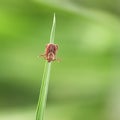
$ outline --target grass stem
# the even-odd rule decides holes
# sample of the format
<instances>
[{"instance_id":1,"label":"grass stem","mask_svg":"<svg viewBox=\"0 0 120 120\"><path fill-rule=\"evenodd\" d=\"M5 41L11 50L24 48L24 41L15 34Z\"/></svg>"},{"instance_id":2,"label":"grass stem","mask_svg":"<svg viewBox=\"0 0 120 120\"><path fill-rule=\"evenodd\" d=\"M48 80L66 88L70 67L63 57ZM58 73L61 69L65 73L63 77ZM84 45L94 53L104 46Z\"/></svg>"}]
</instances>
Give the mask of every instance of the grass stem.
<instances>
[{"instance_id":1,"label":"grass stem","mask_svg":"<svg viewBox=\"0 0 120 120\"><path fill-rule=\"evenodd\" d=\"M49 82L50 76L51 66L51 62L47 62L46 60L45 64L43 76L42 81L40 92L38 103L37 107L36 120L43 120L44 119L44 115L46 106L47 97ZM54 43L55 32L56 22L55 15L54 13L53 22L53 23L51 31L50 39L50 43Z\"/></svg>"}]
</instances>

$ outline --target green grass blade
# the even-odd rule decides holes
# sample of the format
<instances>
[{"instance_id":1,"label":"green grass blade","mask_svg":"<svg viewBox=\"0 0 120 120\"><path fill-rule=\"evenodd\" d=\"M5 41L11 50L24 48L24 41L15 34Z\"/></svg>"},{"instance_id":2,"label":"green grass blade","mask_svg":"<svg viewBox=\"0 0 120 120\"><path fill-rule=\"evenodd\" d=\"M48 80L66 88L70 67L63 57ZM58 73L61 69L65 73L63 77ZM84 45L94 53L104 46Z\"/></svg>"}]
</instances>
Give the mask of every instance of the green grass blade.
<instances>
[{"instance_id":1,"label":"green grass blade","mask_svg":"<svg viewBox=\"0 0 120 120\"><path fill-rule=\"evenodd\" d=\"M55 34L56 22L55 14L54 12L53 23L51 31L50 39L50 43L54 43Z\"/></svg>"},{"instance_id":2,"label":"green grass blade","mask_svg":"<svg viewBox=\"0 0 120 120\"><path fill-rule=\"evenodd\" d=\"M43 120L44 118L44 114L46 105L47 97L48 89L50 76L51 66L51 62L48 63L46 60L45 65L44 71L43 75L41 87L40 92L38 103L36 116L36 120ZM51 31L50 39L50 43L54 43L55 31L56 22L55 19L55 15L54 13L53 22L53 23Z\"/></svg>"},{"instance_id":3,"label":"green grass blade","mask_svg":"<svg viewBox=\"0 0 120 120\"><path fill-rule=\"evenodd\" d=\"M38 104L37 111L36 120L43 120L44 114L45 109L46 105L47 94L49 82L50 75L51 63L49 63L46 61L44 70L42 82L41 87L39 99Z\"/></svg>"}]
</instances>

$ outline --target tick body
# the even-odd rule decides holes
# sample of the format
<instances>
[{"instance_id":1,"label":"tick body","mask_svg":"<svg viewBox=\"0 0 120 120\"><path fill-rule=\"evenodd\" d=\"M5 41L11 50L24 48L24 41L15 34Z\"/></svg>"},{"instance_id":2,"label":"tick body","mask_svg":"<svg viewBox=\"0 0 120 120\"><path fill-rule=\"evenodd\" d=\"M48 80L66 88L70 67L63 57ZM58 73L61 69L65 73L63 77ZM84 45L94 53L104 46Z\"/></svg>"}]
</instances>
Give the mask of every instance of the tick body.
<instances>
[{"instance_id":1,"label":"tick body","mask_svg":"<svg viewBox=\"0 0 120 120\"><path fill-rule=\"evenodd\" d=\"M57 60L56 59L56 54L58 50L58 46L59 45L50 43L46 45L45 52L43 55L40 56L42 56L49 62Z\"/></svg>"}]
</instances>

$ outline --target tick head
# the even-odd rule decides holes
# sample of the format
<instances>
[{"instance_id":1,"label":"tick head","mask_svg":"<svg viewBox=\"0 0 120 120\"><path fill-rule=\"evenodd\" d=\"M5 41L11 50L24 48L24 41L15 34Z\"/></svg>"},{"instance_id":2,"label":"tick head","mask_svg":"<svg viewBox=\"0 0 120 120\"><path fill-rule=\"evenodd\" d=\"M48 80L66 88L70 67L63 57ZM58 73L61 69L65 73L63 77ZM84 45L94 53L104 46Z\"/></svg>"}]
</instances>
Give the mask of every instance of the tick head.
<instances>
[{"instance_id":1,"label":"tick head","mask_svg":"<svg viewBox=\"0 0 120 120\"><path fill-rule=\"evenodd\" d=\"M55 56L53 52L50 52L47 57L47 61L50 62L55 60Z\"/></svg>"}]
</instances>

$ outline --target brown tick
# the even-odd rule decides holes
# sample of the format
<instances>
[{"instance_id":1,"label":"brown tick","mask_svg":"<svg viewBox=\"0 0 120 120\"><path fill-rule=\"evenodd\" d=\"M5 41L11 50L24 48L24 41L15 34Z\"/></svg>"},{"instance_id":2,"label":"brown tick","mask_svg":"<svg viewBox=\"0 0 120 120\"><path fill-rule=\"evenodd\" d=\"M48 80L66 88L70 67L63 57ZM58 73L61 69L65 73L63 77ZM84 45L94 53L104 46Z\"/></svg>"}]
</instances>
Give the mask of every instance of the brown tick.
<instances>
[{"instance_id":1,"label":"brown tick","mask_svg":"<svg viewBox=\"0 0 120 120\"><path fill-rule=\"evenodd\" d=\"M50 43L46 45L45 52L43 55L40 55L43 57L49 62L57 60L56 59L56 54L58 50L58 45L56 44Z\"/></svg>"}]
</instances>

